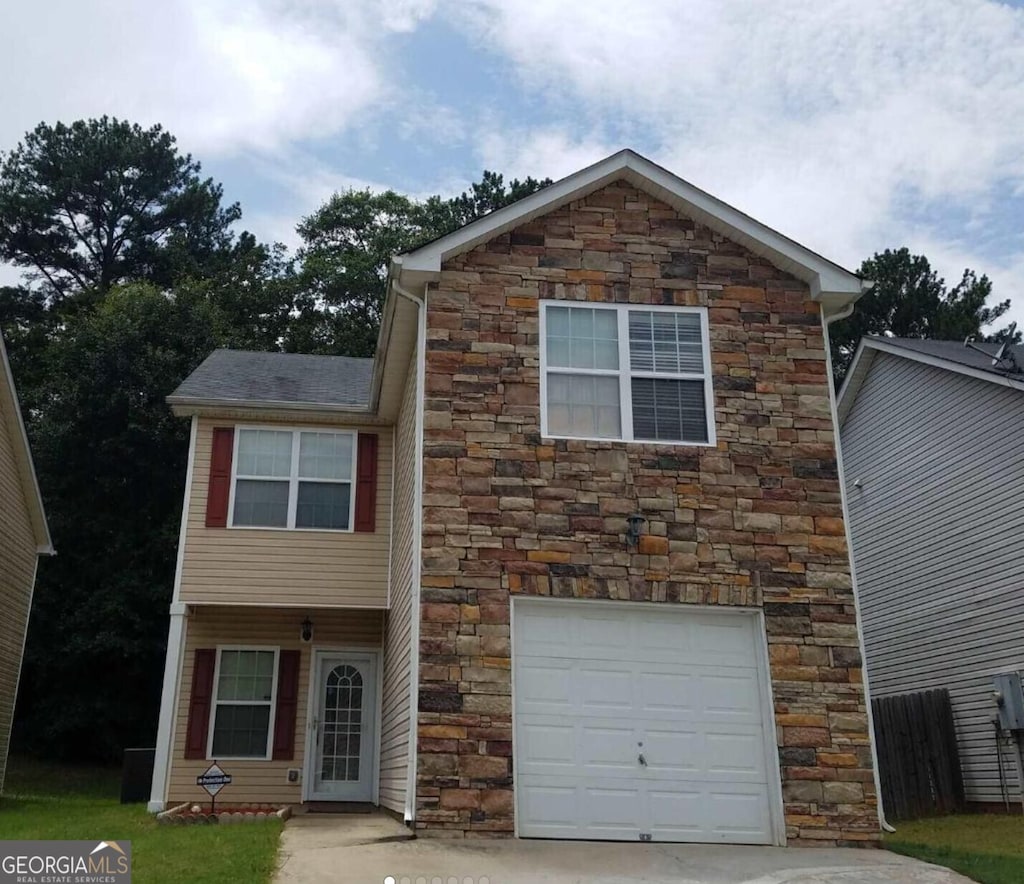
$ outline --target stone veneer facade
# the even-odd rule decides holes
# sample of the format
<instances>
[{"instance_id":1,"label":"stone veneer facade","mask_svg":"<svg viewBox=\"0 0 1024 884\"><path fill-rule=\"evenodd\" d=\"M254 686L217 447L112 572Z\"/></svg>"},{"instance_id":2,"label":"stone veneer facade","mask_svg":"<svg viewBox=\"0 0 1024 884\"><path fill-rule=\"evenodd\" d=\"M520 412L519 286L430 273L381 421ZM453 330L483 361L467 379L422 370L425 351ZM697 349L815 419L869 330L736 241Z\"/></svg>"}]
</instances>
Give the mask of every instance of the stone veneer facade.
<instances>
[{"instance_id":1,"label":"stone veneer facade","mask_svg":"<svg viewBox=\"0 0 1024 884\"><path fill-rule=\"evenodd\" d=\"M623 181L618 182L449 261L429 293L427 328L417 821L423 835L508 835L514 831L509 616L511 594L763 607L767 629L788 843L832 845L876 841L878 826L856 619L845 541L820 313L805 284ZM715 448L542 439L539 430L538 299L646 304L706 305L709 313L718 443ZM626 516L639 509L649 519L636 552L625 549Z\"/></svg>"}]
</instances>

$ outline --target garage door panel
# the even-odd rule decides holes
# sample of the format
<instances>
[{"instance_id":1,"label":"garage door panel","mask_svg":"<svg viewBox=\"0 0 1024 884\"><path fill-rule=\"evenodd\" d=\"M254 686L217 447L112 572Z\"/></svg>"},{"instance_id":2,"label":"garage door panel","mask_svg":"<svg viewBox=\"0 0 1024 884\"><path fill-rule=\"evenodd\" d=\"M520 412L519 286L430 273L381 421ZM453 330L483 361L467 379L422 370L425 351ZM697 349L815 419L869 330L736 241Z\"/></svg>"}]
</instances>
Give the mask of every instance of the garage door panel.
<instances>
[{"instance_id":1,"label":"garage door panel","mask_svg":"<svg viewBox=\"0 0 1024 884\"><path fill-rule=\"evenodd\" d=\"M695 711L697 688L696 678L692 674L681 673L675 668L666 666L667 671L650 671L650 667L645 671L641 670L636 673L636 693L638 712L645 714L669 712L675 718L681 710L690 713Z\"/></svg>"},{"instance_id":2,"label":"garage door panel","mask_svg":"<svg viewBox=\"0 0 1024 884\"><path fill-rule=\"evenodd\" d=\"M666 730L661 723L651 723L642 729L643 748L637 750L643 752L647 765L648 776L656 779L661 777L688 778L701 773L702 767L700 763L703 747L703 734L694 729L683 729L685 725L679 724L672 730Z\"/></svg>"},{"instance_id":3,"label":"garage door panel","mask_svg":"<svg viewBox=\"0 0 1024 884\"><path fill-rule=\"evenodd\" d=\"M756 782L767 783L763 745L763 732L759 729L751 728L749 733L726 733L710 731L705 734L704 756L706 760L705 771L710 774L728 774L734 779L741 774L744 779L751 778Z\"/></svg>"},{"instance_id":4,"label":"garage door panel","mask_svg":"<svg viewBox=\"0 0 1024 884\"><path fill-rule=\"evenodd\" d=\"M699 629L695 629L695 649L702 659L726 657L732 664L753 667L757 664L756 647L750 642L751 632L748 624L737 618L719 615L710 615L703 618Z\"/></svg>"},{"instance_id":5,"label":"garage door panel","mask_svg":"<svg viewBox=\"0 0 1024 884\"><path fill-rule=\"evenodd\" d=\"M626 721L616 726L597 726L585 723L580 724L578 734L579 746L577 755L579 774L589 777L594 776L620 775L635 776L637 767L636 754L632 749L637 743L635 729Z\"/></svg>"},{"instance_id":6,"label":"garage door panel","mask_svg":"<svg viewBox=\"0 0 1024 884\"><path fill-rule=\"evenodd\" d=\"M702 716L709 720L721 721L727 719L739 723L743 722L760 724L762 719L760 694L755 669L730 674L704 675L700 680L700 694L702 701Z\"/></svg>"},{"instance_id":7,"label":"garage door panel","mask_svg":"<svg viewBox=\"0 0 1024 884\"><path fill-rule=\"evenodd\" d=\"M614 781L597 781L585 787L574 780L549 777L542 780L524 777L517 789L520 816L529 816L540 837L575 838L581 837L637 840L639 832L636 822L642 812L643 797L639 789ZM579 816L580 808L585 808L585 816Z\"/></svg>"},{"instance_id":8,"label":"garage door panel","mask_svg":"<svg viewBox=\"0 0 1024 884\"><path fill-rule=\"evenodd\" d=\"M633 722L617 717L566 718L560 723L553 723L549 716L517 716L516 775L563 776L576 778L581 781L604 777L619 779L635 779L638 764L637 731Z\"/></svg>"},{"instance_id":9,"label":"garage door panel","mask_svg":"<svg viewBox=\"0 0 1024 884\"><path fill-rule=\"evenodd\" d=\"M578 623L578 641L575 645L583 655L598 659L603 659L603 654L609 654L617 658L624 654L628 654L632 646L629 630L624 628L620 619L611 614L594 612L580 617Z\"/></svg>"},{"instance_id":10,"label":"garage door panel","mask_svg":"<svg viewBox=\"0 0 1024 884\"><path fill-rule=\"evenodd\" d=\"M519 833L523 836L633 840L648 832L654 840L772 843L773 790L769 788L765 721L770 729L771 713L762 706L758 619L699 609L626 604L597 609L582 603L517 603L514 614L515 782Z\"/></svg>"},{"instance_id":11,"label":"garage door panel","mask_svg":"<svg viewBox=\"0 0 1024 884\"><path fill-rule=\"evenodd\" d=\"M572 711L573 699L573 675L571 661L556 660L548 658L525 658L516 668L516 693L524 702L523 711L530 713L540 713L570 715Z\"/></svg>"},{"instance_id":12,"label":"garage door panel","mask_svg":"<svg viewBox=\"0 0 1024 884\"><path fill-rule=\"evenodd\" d=\"M649 791L650 828L653 840L669 840L738 843L766 843L771 841L770 807L763 791L722 786L712 787L705 783L680 783L667 786L659 785Z\"/></svg>"},{"instance_id":13,"label":"garage door panel","mask_svg":"<svg viewBox=\"0 0 1024 884\"><path fill-rule=\"evenodd\" d=\"M579 704L579 712L585 715L606 715L614 711L630 714L634 707L633 674L613 664L578 663L574 669L573 689Z\"/></svg>"},{"instance_id":14,"label":"garage door panel","mask_svg":"<svg viewBox=\"0 0 1024 884\"><path fill-rule=\"evenodd\" d=\"M557 767L566 774L577 766L576 750L576 737L577 727L571 720L559 724L543 719L519 722L517 730L520 758L529 760L521 762L525 770L549 771Z\"/></svg>"}]
</instances>

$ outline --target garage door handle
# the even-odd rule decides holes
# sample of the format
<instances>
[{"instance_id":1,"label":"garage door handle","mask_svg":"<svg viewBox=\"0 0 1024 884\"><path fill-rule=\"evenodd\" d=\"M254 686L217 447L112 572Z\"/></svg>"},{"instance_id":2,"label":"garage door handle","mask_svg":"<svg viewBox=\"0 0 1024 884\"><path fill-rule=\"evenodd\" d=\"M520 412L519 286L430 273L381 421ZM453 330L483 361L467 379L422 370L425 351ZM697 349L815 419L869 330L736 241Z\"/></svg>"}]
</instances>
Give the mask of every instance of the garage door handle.
<instances>
[{"instance_id":1,"label":"garage door handle","mask_svg":"<svg viewBox=\"0 0 1024 884\"><path fill-rule=\"evenodd\" d=\"M645 767L647 766L647 762L643 753L638 754L638 761L641 766Z\"/></svg>"}]
</instances>

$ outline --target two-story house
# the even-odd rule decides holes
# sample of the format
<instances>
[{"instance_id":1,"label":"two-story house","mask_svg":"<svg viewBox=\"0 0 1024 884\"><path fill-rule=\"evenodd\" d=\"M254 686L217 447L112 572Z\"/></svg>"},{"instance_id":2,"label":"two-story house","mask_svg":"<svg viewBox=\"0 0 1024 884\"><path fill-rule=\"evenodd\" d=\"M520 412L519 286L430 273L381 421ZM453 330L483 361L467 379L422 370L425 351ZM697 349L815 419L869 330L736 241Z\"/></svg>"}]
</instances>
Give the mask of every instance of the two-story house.
<instances>
[{"instance_id":1,"label":"two-story house","mask_svg":"<svg viewBox=\"0 0 1024 884\"><path fill-rule=\"evenodd\" d=\"M3 789L10 738L39 556L54 554L12 373L3 340L0 334L0 793Z\"/></svg>"},{"instance_id":2,"label":"two-story house","mask_svg":"<svg viewBox=\"0 0 1024 884\"><path fill-rule=\"evenodd\" d=\"M201 798L194 777L215 759L235 777L225 802L372 802L401 815L422 834L782 844L871 842L878 837L877 802L856 604L850 573L827 358L827 323L851 310L864 286L856 276L629 151L623 151L392 262L375 360L216 351L168 400L193 428L151 809Z\"/></svg>"}]
</instances>

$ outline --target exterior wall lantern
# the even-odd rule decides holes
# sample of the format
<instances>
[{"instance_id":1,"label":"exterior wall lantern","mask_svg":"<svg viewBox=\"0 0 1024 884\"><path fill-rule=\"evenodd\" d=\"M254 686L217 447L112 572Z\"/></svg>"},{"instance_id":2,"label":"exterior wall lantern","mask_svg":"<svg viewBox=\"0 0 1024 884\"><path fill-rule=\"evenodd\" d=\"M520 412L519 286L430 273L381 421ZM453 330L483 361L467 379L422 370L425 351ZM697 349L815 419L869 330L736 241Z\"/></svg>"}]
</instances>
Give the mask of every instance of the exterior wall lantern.
<instances>
[{"instance_id":1,"label":"exterior wall lantern","mask_svg":"<svg viewBox=\"0 0 1024 884\"><path fill-rule=\"evenodd\" d=\"M308 615L301 623L301 640L304 642L311 642L313 635L313 622Z\"/></svg>"},{"instance_id":2,"label":"exterior wall lantern","mask_svg":"<svg viewBox=\"0 0 1024 884\"><path fill-rule=\"evenodd\" d=\"M635 546L638 542L641 535L643 526L647 520L641 513L635 513L627 517L627 539L628 545Z\"/></svg>"}]
</instances>

